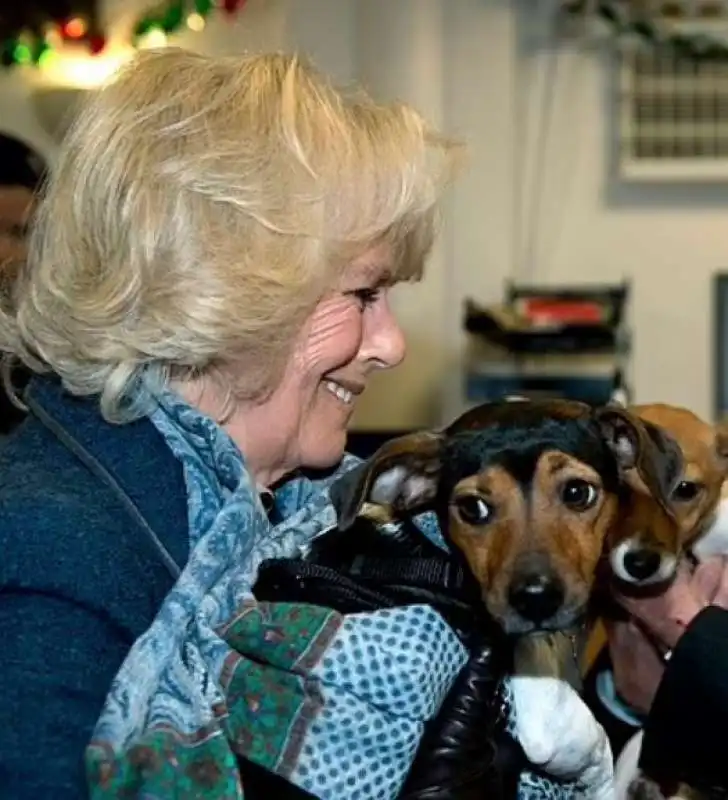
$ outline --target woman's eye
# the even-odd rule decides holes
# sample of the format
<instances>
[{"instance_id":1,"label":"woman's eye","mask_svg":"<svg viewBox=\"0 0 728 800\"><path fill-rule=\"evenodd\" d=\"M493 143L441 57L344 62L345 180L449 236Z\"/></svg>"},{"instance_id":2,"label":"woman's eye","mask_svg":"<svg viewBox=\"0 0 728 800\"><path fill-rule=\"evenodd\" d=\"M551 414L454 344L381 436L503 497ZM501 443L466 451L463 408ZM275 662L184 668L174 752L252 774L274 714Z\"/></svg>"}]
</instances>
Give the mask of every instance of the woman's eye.
<instances>
[{"instance_id":1,"label":"woman's eye","mask_svg":"<svg viewBox=\"0 0 728 800\"><path fill-rule=\"evenodd\" d=\"M367 288L363 289L355 290L349 293L358 301L362 309L362 310L374 304L379 298L381 294L381 289Z\"/></svg>"},{"instance_id":2,"label":"woman's eye","mask_svg":"<svg viewBox=\"0 0 728 800\"><path fill-rule=\"evenodd\" d=\"M566 482L562 488L561 493L561 497L564 504L571 509L577 511L585 511L594 506L599 496L597 488L587 481L580 479L573 479Z\"/></svg>"},{"instance_id":3,"label":"woman's eye","mask_svg":"<svg viewBox=\"0 0 728 800\"><path fill-rule=\"evenodd\" d=\"M473 495L471 496L461 496L455 500L455 505L462 520L466 523L474 526L485 525L491 521L493 514L493 509L485 500L477 496Z\"/></svg>"}]
</instances>

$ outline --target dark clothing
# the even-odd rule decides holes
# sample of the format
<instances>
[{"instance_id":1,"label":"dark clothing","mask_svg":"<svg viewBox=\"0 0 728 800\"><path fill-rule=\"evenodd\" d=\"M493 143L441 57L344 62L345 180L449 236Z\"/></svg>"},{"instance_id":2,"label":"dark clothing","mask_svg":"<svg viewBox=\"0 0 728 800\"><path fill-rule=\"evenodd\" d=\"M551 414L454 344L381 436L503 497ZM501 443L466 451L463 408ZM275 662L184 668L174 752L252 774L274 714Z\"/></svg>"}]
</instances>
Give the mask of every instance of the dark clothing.
<instances>
[{"instance_id":1,"label":"dark clothing","mask_svg":"<svg viewBox=\"0 0 728 800\"><path fill-rule=\"evenodd\" d=\"M12 402L8 394L4 385L0 386L0 435L7 435L19 425L25 417L25 413L22 409ZM12 379L13 386L16 394L21 394L29 379L29 373L23 368L17 368L13 370Z\"/></svg>"},{"instance_id":2,"label":"dark clothing","mask_svg":"<svg viewBox=\"0 0 728 800\"><path fill-rule=\"evenodd\" d=\"M47 172L47 165L44 159L33 149L24 142L15 137L0 133L0 188L21 187L34 192L40 188ZM24 418L26 414L10 400L4 385L0 385L0 435L9 434ZM12 382L16 390L23 390L31 375L21 366L13 370ZM25 225L16 234L22 237L25 235ZM5 230L1 224L0 229Z\"/></svg>"},{"instance_id":3,"label":"dark clothing","mask_svg":"<svg viewBox=\"0 0 728 800\"><path fill-rule=\"evenodd\" d=\"M722 732L728 713L728 611L712 606L704 609L693 621L679 641L667 665L650 712L644 720L640 767L649 775L667 785L683 782L706 792L716 788L725 792L728 788L728 761ZM607 732L615 758L639 728L626 723L610 711L600 699L596 689L597 674L612 669L606 648L597 659L585 680L584 699Z\"/></svg>"},{"instance_id":4,"label":"dark clothing","mask_svg":"<svg viewBox=\"0 0 728 800\"><path fill-rule=\"evenodd\" d=\"M0 133L0 186L8 187L19 186L34 191L40 187L47 172L47 165L44 158L34 149L16 137Z\"/></svg>"},{"instance_id":5,"label":"dark clothing","mask_svg":"<svg viewBox=\"0 0 728 800\"><path fill-rule=\"evenodd\" d=\"M728 789L728 764L724 735L725 721L728 716L728 611L717 607L707 607L695 618L673 652L645 724L640 766L651 776L673 782L683 782L703 791L718 789L723 797Z\"/></svg>"},{"instance_id":6,"label":"dark clothing","mask_svg":"<svg viewBox=\"0 0 728 800\"><path fill-rule=\"evenodd\" d=\"M583 699L605 731L610 742L613 755L616 759L626 744L640 729L640 725L629 722L615 714L603 701L599 694L597 685L599 677L604 673L611 675L611 664L608 649L604 648L596 659L584 680L582 692Z\"/></svg>"},{"instance_id":7,"label":"dark clothing","mask_svg":"<svg viewBox=\"0 0 728 800\"><path fill-rule=\"evenodd\" d=\"M116 427L102 420L96 402L71 398L51 379L34 379L25 396L32 413L0 446L0 629L3 633L0 649L0 670L4 690L0 695L0 795L15 800L74 800L88 796L82 757L112 680L134 640L148 628L187 557L188 537L187 502L182 467L148 419Z\"/></svg>"}]
</instances>

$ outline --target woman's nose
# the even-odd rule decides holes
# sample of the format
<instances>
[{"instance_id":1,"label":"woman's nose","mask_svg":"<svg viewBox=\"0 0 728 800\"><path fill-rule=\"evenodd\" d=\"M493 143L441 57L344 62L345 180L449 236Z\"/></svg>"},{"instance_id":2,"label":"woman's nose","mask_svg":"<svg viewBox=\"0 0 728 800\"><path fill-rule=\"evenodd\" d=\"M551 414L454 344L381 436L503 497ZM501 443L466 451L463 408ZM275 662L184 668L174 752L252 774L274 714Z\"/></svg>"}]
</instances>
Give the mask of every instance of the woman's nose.
<instances>
[{"instance_id":1,"label":"woman's nose","mask_svg":"<svg viewBox=\"0 0 728 800\"><path fill-rule=\"evenodd\" d=\"M368 316L365 327L361 350L365 360L376 363L379 368L387 369L396 366L402 362L406 353L406 344L403 332L392 311L388 298L383 298Z\"/></svg>"}]
</instances>

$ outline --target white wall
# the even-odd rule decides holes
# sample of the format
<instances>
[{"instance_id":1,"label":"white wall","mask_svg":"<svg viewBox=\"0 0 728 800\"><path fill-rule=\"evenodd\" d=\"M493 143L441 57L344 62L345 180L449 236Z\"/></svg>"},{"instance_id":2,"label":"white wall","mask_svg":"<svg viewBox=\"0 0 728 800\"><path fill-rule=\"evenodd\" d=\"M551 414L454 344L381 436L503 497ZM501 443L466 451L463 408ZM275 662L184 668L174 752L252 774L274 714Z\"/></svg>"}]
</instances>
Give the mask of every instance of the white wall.
<instances>
[{"instance_id":1,"label":"white wall","mask_svg":"<svg viewBox=\"0 0 728 800\"><path fill-rule=\"evenodd\" d=\"M610 61L601 56L561 49L556 62L542 41L542 12L556 4L531 0L249 0L234 25L220 18L202 33L181 35L175 42L209 52L297 47L344 83L359 78L377 95L413 101L434 121L470 143L469 167L449 199L444 231L423 284L395 292L395 303L411 343L409 359L399 371L378 378L356 415L360 427L425 425L439 422L443 388L453 410L459 393L456 367L462 340L460 333L461 300L468 294L489 303L499 300L505 279L515 273L540 282L619 280L626 276L633 280L634 376L638 401L657 399L688 405L703 415L712 414L710 277L714 271L728 266L728 187L621 187L609 172ZM5 126L52 153L52 144L34 120L25 77L0 73L0 105ZM541 198L533 261L523 264L524 215L515 212L519 184L524 195ZM105 15L117 38L147 3L142 0L106 0ZM549 75L554 92L552 124L546 136L537 118ZM546 159L541 192L534 191L534 165L542 153ZM526 112L530 120L525 145L517 115ZM515 11L518 7L529 9L526 23ZM519 165L525 164L526 175L518 185Z\"/></svg>"},{"instance_id":2,"label":"white wall","mask_svg":"<svg viewBox=\"0 0 728 800\"><path fill-rule=\"evenodd\" d=\"M356 4L357 15L356 34L358 77L373 94L384 99L404 99L412 103L438 127L444 125L444 99L443 4L438 0L368 0ZM377 427L383 418L391 428L408 428L414 418L420 426L439 421L443 376L446 372L446 351L443 345L443 329L448 297L447 232L438 242L430 259L425 280L419 284L403 286L393 291L392 303L408 339L408 355L403 364L393 372L377 375L360 402L355 423L362 427Z\"/></svg>"},{"instance_id":3,"label":"white wall","mask_svg":"<svg viewBox=\"0 0 728 800\"><path fill-rule=\"evenodd\" d=\"M728 267L728 187L623 186L612 175L610 135L613 65L607 56L560 47L556 61L543 40L544 13L557 4L530 0L442 0L441 42L432 48L432 58L443 62L422 72L427 81L440 74L442 99L441 118L447 128L470 141L470 169L454 193L443 258L451 285L442 325L445 358L458 351L460 300L468 294L490 303L499 300L505 279L514 274L538 282L617 281L627 276L633 283L632 319L634 334L633 375L637 401L659 400L686 405L709 417L713 412L711 289L712 272ZM519 167L525 161L525 175L520 184L525 195L540 195L535 255L530 265L522 262L523 214L515 213ZM538 120L546 82L555 87L552 120L547 136ZM378 70L401 75L401 54L395 46L393 53L379 52ZM535 192L535 168L540 153L546 161L541 192ZM410 12L429 17L433 14L429 3L409 3ZM365 52L380 49L372 31L359 45ZM524 126L517 121L525 115L530 118L527 144L519 142ZM440 277L429 280L424 292L438 293ZM400 85L406 98L412 77ZM398 378L394 375L386 379L394 388Z\"/></svg>"},{"instance_id":4,"label":"white wall","mask_svg":"<svg viewBox=\"0 0 728 800\"><path fill-rule=\"evenodd\" d=\"M557 61L554 125L548 137L544 198L535 277L551 281L600 280L618 281L626 276L633 281L634 379L638 401L660 400L686 405L709 417L713 413L711 283L714 271L728 268L728 186L627 186L617 180L610 166L614 148L611 132L615 69L614 62L607 57L564 51ZM538 77L551 63L546 52L524 61L531 84L531 107L542 93ZM515 156L514 149L502 140L491 145ZM532 155L537 147L532 143L528 149Z\"/></svg>"}]
</instances>

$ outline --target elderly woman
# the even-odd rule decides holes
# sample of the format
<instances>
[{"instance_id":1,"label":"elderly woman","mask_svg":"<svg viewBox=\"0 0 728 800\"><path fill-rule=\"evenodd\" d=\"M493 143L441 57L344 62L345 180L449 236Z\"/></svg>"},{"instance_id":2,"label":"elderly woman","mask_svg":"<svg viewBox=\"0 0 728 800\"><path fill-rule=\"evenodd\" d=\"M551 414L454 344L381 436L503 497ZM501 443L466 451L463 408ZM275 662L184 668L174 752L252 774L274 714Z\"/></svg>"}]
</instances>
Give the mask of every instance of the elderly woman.
<instances>
[{"instance_id":1,"label":"elderly woman","mask_svg":"<svg viewBox=\"0 0 728 800\"><path fill-rule=\"evenodd\" d=\"M344 96L300 60L282 55L209 58L174 49L142 55L81 112L48 183L31 238L28 266L4 302L0 323L2 348L37 373L23 397L30 416L0 450L0 570L1 778L5 797L61 800L86 796L86 770L97 796L142 796L157 767L163 774L149 796L242 797L226 741L236 740L236 753L290 776L311 742L302 738L317 698L305 698L301 715L276 707L280 726L224 715L232 688L245 686L251 714L271 698L293 703L305 672L299 661L275 683L275 668L259 675L260 648L290 635L289 641L323 647L296 614L256 617L266 636L232 643L231 621L255 612L249 578L260 558L294 546L335 522L325 498L329 471L342 462L349 420L373 373L399 364L406 347L389 305L389 287L420 277L431 246L437 201L452 169L454 149L405 104L377 105L364 95ZM404 719L392 766L395 783L412 751L413 727ZM331 619L305 618L312 625L334 638ZM454 658L433 680L448 681L458 666ZM201 752L173 746L192 740L203 743ZM428 634L450 641L428 617ZM268 654L269 661L283 670L284 653ZM293 725L295 736L283 746L278 739Z\"/></svg>"}]
</instances>

